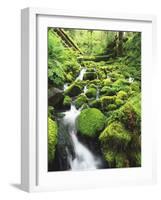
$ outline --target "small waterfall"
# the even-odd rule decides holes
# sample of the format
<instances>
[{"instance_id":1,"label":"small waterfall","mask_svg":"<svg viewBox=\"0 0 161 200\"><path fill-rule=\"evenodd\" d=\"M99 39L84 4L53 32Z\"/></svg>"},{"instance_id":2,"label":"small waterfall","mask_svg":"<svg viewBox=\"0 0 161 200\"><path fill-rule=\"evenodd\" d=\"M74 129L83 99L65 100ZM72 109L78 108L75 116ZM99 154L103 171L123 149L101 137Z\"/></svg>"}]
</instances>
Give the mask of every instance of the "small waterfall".
<instances>
[{"instance_id":1,"label":"small waterfall","mask_svg":"<svg viewBox=\"0 0 161 200\"><path fill-rule=\"evenodd\" d=\"M130 76L128 80L130 84L131 83L134 81L134 78L131 77Z\"/></svg>"},{"instance_id":2,"label":"small waterfall","mask_svg":"<svg viewBox=\"0 0 161 200\"><path fill-rule=\"evenodd\" d=\"M84 95L85 94L87 90L87 86L88 85L84 86L83 93L84 91Z\"/></svg>"},{"instance_id":3,"label":"small waterfall","mask_svg":"<svg viewBox=\"0 0 161 200\"><path fill-rule=\"evenodd\" d=\"M68 83L65 83L63 88L64 92L68 87Z\"/></svg>"},{"instance_id":4,"label":"small waterfall","mask_svg":"<svg viewBox=\"0 0 161 200\"><path fill-rule=\"evenodd\" d=\"M77 76L76 80L83 80L83 77L87 69L86 68L82 68L80 71L80 73L78 77Z\"/></svg>"},{"instance_id":5,"label":"small waterfall","mask_svg":"<svg viewBox=\"0 0 161 200\"><path fill-rule=\"evenodd\" d=\"M100 99L99 98L99 88L97 87L96 100Z\"/></svg>"},{"instance_id":6,"label":"small waterfall","mask_svg":"<svg viewBox=\"0 0 161 200\"><path fill-rule=\"evenodd\" d=\"M72 171L73 170L83 170L96 169L101 165L101 161L94 156L90 150L86 147L78 140L76 130L75 123L76 119L80 113L80 108L78 111L72 103L70 110L64 113L65 115L63 119L63 123L68 127L68 131L70 135L71 139L73 143L75 153L75 157L73 159L69 152L67 148L66 150L68 155L68 160Z\"/></svg>"}]
</instances>

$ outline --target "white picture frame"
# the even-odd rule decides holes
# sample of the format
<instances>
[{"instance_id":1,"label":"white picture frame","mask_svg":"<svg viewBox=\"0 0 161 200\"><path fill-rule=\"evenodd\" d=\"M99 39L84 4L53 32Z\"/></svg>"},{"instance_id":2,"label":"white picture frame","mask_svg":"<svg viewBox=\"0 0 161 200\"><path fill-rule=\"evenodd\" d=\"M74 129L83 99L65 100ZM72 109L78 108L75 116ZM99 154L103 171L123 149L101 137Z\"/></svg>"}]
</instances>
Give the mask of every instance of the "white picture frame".
<instances>
[{"instance_id":1,"label":"white picture frame","mask_svg":"<svg viewBox=\"0 0 161 200\"><path fill-rule=\"evenodd\" d=\"M21 143L21 187L23 190L31 192L36 191L49 191L78 188L88 188L105 187L113 185L132 184L130 185L143 184L152 184L156 182L156 163L155 132L152 136L150 133L153 129L154 120L151 114L152 102L149 93L151 86L148 80L152 75L152 71L155 66L156 30L156 21L155 16L147 15L117 14L99 12L95 13L84 11L72 11L58 10L39 8L26 8L22 10L21 23L21 45L22 49L21 60ZM46 46L47 38L45 40L47 27L55 27L89 28L113 30L141 31L143 35L142 40L142 85L143 91L142 106L143 104L142 113L143 120L142 127L143 137L142 142L143 166L138 169L133 168L121 169L107 169L94 171L72 172L59 172L49 173L46 171L47 167L47 116L46 108L47 102L47 66L47 61L47 44Z\"/></svg>"}]
</instances>

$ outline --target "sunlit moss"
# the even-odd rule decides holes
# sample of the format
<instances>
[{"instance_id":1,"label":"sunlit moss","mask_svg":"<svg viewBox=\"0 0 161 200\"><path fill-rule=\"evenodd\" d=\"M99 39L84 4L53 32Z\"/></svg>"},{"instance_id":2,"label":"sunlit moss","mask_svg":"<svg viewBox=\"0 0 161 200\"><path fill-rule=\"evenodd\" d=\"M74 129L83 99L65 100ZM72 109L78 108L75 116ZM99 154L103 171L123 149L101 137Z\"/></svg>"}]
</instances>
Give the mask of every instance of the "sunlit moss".
<instances>
[{"instance_id":1,"label":"sunlit moss","mask_svg":"<svg viewBox=\"0 0 161 200\"><path fill-rule=\"evenodd\" d=\"M55 156L55 149L57 142L57 138L58 130L57 123L50 118L48 118L48 158L49 162L53 160L54 160Z\"/></svg>"},{"instance_id":2,"label":"sunlit moss","mask_svg":"<svg viewBox=\"0 0 161 200\"><path fill-rule=\"evenodd\" d=\"M82 111L81 112L77 119L77 128L79 133L86 136L93 137L98 136L100 132L104 128L106 119L102 112L99 110L95 108L87 108L89 109L85 109Z\"/></svg>"}]
</instances>

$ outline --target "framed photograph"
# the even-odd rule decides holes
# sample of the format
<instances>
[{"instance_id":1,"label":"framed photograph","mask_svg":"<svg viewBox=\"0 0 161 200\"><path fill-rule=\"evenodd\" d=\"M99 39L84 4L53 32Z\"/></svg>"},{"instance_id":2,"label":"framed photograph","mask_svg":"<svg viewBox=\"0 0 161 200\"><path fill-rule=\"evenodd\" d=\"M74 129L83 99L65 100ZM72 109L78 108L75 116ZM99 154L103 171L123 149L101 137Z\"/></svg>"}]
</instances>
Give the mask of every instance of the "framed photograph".
<instances>
[{"instance_id":1,"label":"framed photograph","mask_svg":"<svg viewBox=\"0 0 161 200\"><path fill-rule=\"evenodd\" d=\"M22 10L21 30L22 58L21 89L22 97L21 102L22 119L21 128L22 138L21 142L22 150L21 185L23 190L30 191L46 191L81 188L92 188L126 184L151 184L156 182L155 155L155 141L154 120L152 113L152 78L155 65L155 16L128 15L104 13L76 12L49 9L27 8Z\"/></svg>"}]
</instances>

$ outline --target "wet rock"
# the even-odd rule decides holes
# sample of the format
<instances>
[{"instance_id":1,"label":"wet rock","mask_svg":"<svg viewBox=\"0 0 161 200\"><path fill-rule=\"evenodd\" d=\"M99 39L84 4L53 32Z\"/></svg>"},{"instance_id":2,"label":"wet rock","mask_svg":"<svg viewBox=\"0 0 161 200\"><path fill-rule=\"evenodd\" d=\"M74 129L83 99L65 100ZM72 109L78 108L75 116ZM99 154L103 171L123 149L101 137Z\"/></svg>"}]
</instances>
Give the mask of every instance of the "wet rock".
<instances>
[{"instance_id":1,"label":"wet rock","mask_svg":"<svg viewBox=\"0 0 161 200\"><path fill-rule=\"evenodd\" d=\"M60 107L62 105L64 97L63 95L63 91L57 88L53 87L49 89L48 92L48 100L49 106L52 106L56 108Z\"/></svg>"}]
</instances>

